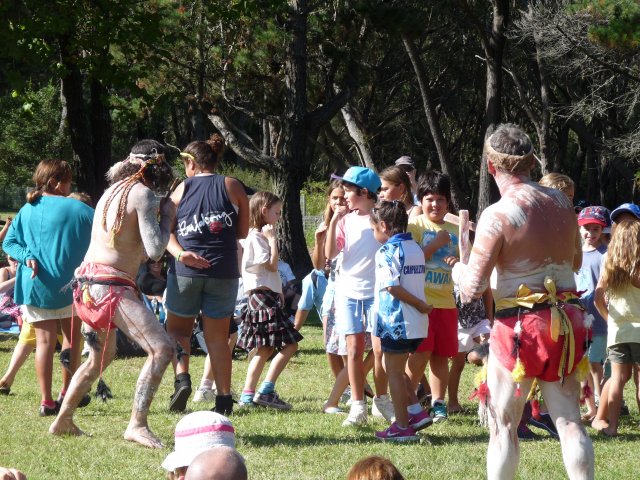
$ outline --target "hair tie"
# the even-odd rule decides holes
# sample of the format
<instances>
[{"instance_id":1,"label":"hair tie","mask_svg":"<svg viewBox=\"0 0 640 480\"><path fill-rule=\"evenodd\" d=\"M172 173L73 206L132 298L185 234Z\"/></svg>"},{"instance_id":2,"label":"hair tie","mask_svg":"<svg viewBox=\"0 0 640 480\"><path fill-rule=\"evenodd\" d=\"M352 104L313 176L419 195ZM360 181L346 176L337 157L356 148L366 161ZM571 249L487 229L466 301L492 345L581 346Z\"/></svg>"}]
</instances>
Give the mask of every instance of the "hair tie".
<instances>
[{"instance_id":1,"label":"hair tie","mask_svg":"<svg viewBox=\"0 0 640 480\"><path fill-rule=\"evenodd\" d=\"M191 154L187 152L183 152L181 151L179 155L184 158L186 158L192 160L193 162L197 162L196 161L195 157Z\"/></svg>"}]
</instances>

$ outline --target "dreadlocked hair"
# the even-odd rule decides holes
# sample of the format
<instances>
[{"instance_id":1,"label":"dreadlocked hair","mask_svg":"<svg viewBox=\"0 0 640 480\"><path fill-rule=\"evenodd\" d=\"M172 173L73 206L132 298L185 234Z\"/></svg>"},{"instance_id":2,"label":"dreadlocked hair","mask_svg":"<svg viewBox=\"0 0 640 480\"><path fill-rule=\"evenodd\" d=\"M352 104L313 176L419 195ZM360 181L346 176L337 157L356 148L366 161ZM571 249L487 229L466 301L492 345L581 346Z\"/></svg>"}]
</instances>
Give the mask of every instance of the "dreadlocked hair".
<instances>
[{"instance_id":1,"label":"dreadlocked hair","mask_svg":"<svg viewBox=\"0 0 640 480\"><path fill-rule=\"evenodd\" d=\"M620 293L631 283L632 279L640 277L640 223L636 220L625 220L616 224L613 233L607 252L606 259L601 274L601 281L608 295L613 294Z\"/></svg>"},{"instance_id":2,"label":"dreadlocked hair","mask_svg":"<svg viewBox=\"0 0 640 480\"><path fill-rule=\"evenodd\" d=\"M26 197L28 203L33 203L45 193L54 193L57 183L68 182L72 180L72 172L71 167L66 161L55 159L45 159L38 164L32 178L35 185L35 189L29 192Z\"/></svg>"},{"instance_id":3,"label":"dreadlocked hair","mask_svg":"<svg viewBox=\"0 0 640 480\"><path fill-rule=\"evenodd\" d=\"M395 200L393 201L379 201L373 208L370 214L370 220L372 224L376 225L381 222L385 223L389 231L389 235L392 236L396 234L406 232L408 224L408 215L402 201Z\"/></svg>"},{"instance_id":4,"label":"dreadlocked hair","mask_svg":"<svg viewBox=\"0 0 640 480\"><path fill-rule=\"evenodd\" d=\"M112 248L115 244L115 238L121 229L127 206L129 193L136 183L143 183L153 191L158 192L167 188L173 177L173 173L164 156L165 150L163 145L154 140L147 139L139 142L134 145L128 158L112 167L108 173L108 177L115 186L107 199L103 210L102 225L103 229L107 231L107 212L116 197L121 194L118 204L114 223L111 229L111 239L109 244Z\"/></svg>"}]
</instances>

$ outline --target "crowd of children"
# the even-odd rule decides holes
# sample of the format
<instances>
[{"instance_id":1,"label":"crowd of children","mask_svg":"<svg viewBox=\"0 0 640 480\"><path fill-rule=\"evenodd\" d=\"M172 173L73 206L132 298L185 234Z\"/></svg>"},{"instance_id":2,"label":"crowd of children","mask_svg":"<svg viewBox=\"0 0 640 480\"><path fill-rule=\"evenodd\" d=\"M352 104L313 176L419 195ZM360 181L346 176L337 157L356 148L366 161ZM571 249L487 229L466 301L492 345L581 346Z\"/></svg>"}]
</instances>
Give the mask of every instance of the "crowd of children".
<instances>
[{"instance_id":1,"label":"crowd of children","mask_svg":"<svg viewBox=\"0 0 640 480\"><path fill-rule=\"evenodd\" d=\"M259 405L287 411L293 406L278 396L276 382L303 339L299 331L311 309L316 307L323 324L324 348L336 383L321 410L329 414L344 413L339 403L347 393L350 409L341 425L349 427L368 423L367 393L372 394L372 414L386 419L391 425L374 435L384 441L412 441L419 430L462 410L458 388L463 369L474 347L488 343L493 321L493 300L490 288L474 303L462 303L450 273L460 258L458 227L444 220L451 209L450 178L433 170L425 173L416 184L412 160L403 156L397 165L384 170L379 176L369 168L352 167L329 184L325 216L316 231L312 257L314 269L302 282L301 291L294 287L294 275L279 258L275 227L282 212L282 200L268 192L255 192L248 205L248 235L244 241L240 267L242 291L247 300L239 318L242 323L237 343L240 348L253 351L238 404L242 409ZM602 206L588 206L577 213L583 264L575 274L576 287L592 334L588 354L590 376L584 380L586 410L582 419L608 435L617 435L623 388L640 362L640 207L626 203L611 213ZM194 313L169 296L169 328L187 351ZM176 361L176 390L171 407L183 411L191 390L187 361ZM2 314L19 316L19 311L9 301L15 275L14 261L9 257L9 266L0 271ZM544 177L539 184L561 190L572 200L575 186L567 176L555 174ZM0 394L8 394L16 371L34 346L20 349L16 363L0 381ZM210 364L196 401L213 400ZM175 256L187 268L196 255L181 249ZM417 393L427 387L431 392L431 408L425 409ZM198 152L192 153L193 175L202 179L197 167ZM227 318L231 302L224 312L206 313L211 318ZM371 390L365 378L372 368L375 391ZM260 378L268 361L270 365L262 383ZM222 413L230 413L231 407L225 403ZM223 397L231 393L227 381ZM428 384L423 378L428 364Z\"/></svg>"}]
</instances>

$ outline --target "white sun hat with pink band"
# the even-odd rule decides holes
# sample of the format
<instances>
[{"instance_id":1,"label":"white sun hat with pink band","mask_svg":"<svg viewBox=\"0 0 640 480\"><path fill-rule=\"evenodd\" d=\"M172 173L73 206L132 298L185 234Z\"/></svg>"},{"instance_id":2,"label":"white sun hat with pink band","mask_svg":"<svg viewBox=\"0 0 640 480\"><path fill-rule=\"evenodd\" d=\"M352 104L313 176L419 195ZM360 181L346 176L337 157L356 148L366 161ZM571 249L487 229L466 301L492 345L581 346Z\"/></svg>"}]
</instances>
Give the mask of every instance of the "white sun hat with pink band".
<instances>
[{"instance_id":1,"label":"white sun hat with pink band","mask_svg":"<svg viewBox=\"0 0 640 480\"><path fill-rule=\"evenodd\" d=\"M181 419L176 426L175 433L175 450L168 455L162 464L163 468L169 471L173 471L178 468L188 466L201 452L220 446L235 448L235 432L231 421L223 415L210 411L198 411L190 414Z\"/></svg>"}]
</instances>

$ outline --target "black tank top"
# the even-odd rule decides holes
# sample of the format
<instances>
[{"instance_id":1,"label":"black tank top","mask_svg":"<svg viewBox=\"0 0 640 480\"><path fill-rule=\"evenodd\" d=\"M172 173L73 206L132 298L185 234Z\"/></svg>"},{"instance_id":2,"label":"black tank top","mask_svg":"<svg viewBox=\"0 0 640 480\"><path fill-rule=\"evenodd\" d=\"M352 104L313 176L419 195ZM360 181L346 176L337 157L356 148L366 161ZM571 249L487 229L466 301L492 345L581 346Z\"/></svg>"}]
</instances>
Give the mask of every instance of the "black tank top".
<instances>
[{"instance_id":1,"label":"black tank top","mask_svg":"<svg viewBox=\"0 0 640 480\"><path fill-rule=\"evenodd\" d=\"M240 278L237 259L237 229L238 215L227 193L224 176L215 175L194 176L185 180L183 195L178 206L176 216L177 220L176 231L177 240L184 249L196 253L210 261L211 267L203 270L190 267L181 262L175 262L176 275L188 277L205 277L227 279Z\"/></svg>"}]
</instances>

